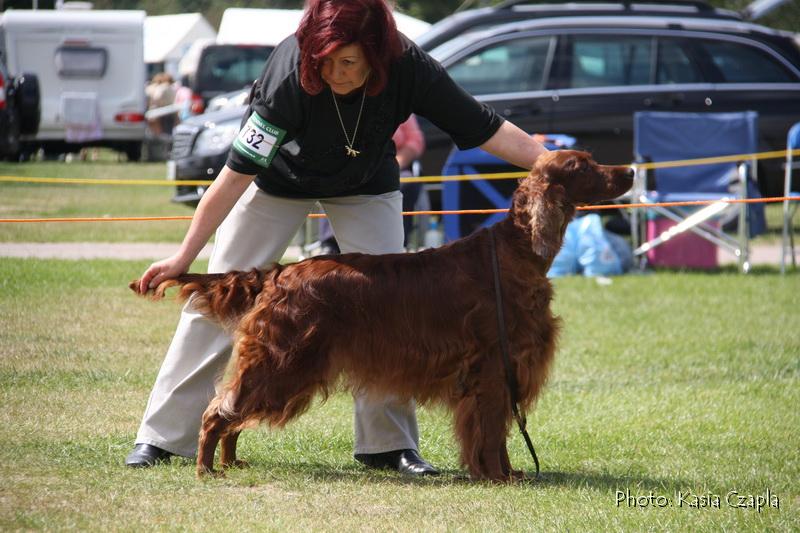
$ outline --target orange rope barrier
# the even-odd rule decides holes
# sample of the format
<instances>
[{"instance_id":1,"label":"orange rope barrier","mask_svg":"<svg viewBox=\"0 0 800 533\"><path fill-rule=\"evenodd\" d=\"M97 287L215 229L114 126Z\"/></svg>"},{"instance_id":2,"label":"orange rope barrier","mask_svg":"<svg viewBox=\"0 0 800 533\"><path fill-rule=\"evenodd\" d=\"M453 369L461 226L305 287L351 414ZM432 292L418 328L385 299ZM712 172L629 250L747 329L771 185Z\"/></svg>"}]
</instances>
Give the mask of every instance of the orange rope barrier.
<instances>
[{"instance_id":1,"label":"orange rope barrier","mask_svg":"<svg viewBox=\"0 0 800 533\"><path fill-rule=\"evenodd\" d=\"M719 202L734 204L774 203L788 201L800 201L800 196L792 197L778 197L743 199L731 199L692 201L649 203L618 204L583 206L575 208L580 211L664 207L699 206L710 205ZM71 222L126 222L191 220L193 216L166 216L164 217L94 217L60 218L4 219L0 219L0 223L35 223L56 222L60 223ZM457 215L505 213L509 210L504 208L496 208L494 209L438 210L402 212L403 216L430 215ZM314 213L307 216L310 218L326 218L325 214Z\"/></svg>"}]
</instances>

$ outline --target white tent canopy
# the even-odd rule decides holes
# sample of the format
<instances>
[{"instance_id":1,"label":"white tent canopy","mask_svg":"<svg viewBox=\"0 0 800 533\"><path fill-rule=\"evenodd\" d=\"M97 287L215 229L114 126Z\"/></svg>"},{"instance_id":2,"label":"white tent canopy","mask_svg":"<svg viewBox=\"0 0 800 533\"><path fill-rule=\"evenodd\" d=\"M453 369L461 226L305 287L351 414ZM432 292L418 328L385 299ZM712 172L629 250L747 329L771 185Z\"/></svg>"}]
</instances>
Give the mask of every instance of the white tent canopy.
<instances>
[{"instance_id":1,"label":"white tent canopy","mask_svg":"<svg viewBox=\"0 0 800 533\"><path fill-rule=\"evenodd\" d=\"M213 39L217 36L213 28L201 14L197 13L147 16L144 25L144 58L146 63L165 63L168 72L171 64L177 68L178 62L194 41L201 39Z\"/></svg>"},{"instance_id":2,"label":"white tent canopy","mask_svg":"<svg viewBox=\"0 0 800 533\"><path fill-rule=\"evenodd\" d=\"M284 39L296 31L302 16L302 10L274 9L228 8L223 14L217 38L217 42L221 44L253 44L276 45ZM412 17L395 12L395 20L399 30L413 40L429 28L430 24Z\"/></svg>"},{"instance_id":3,"label":"white tent canopy","mask_svg":"<svg viewBox=\"0 0 800 533\"><path fill-rule=\"evenodd\" d=\"M402 13L394 12L395 21L399 31L408 37L409 39L414 40L419 36L426 32L431 26L431 24Z\"/></svg>"}]
</instances>

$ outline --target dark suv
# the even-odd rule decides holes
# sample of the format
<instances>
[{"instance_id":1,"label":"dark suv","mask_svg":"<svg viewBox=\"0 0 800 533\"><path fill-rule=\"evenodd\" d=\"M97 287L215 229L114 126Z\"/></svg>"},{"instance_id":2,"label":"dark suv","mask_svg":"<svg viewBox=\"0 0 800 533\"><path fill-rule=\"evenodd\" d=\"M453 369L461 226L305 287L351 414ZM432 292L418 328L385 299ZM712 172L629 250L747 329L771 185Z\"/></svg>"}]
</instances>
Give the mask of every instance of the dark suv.
<instances>
[{"instance_id":1,"label":"dark suv","mask_svg":"<svg viewBox=\"0 0 800 533\"><path fill-rule=\"evenodd\" d=\"M566 16L648 15L653 16L667 15L685 18L707 18L741 20L741 14L732 11L716 8L702 0L644 0L636 2L621 0L603 2L596 0L573 0L568 3L556 0L507 0L495 6L463 11L447 17L433 25L417 42L424 50L430 50L464 33L483 30L506 23L528 20Z\"/></svg>"},{"instance_id":2,"label":"dark suv","mask_svg":"<svg viewBox=\"0 0 800 533\"><path fill-rule=\"evenodd\" d=\"M623 2L528 5L524 2L508 2L497 7L463 12L444 19L418 40L466 90L527 131L565 134L575 138L578 147L592 151L597 159L605 163L628 163L632 160L633 114L641 110L716 112L750 110L758 111L761 150L784 149L787 129L800 119L800 52L791 34L744 22L733 12L714 9L702 2L638 3ZM227 124L216 137L204 131L209 123L198 120L176 131L175 174L178 180L214 177L224 163L227 145L204 142L204 155L192 154L195 139L224 140L230 136L227 130L246 109L242 107L215 118ZM425 174L439 174L452 145L449 137L426 120L420 119L428 146L421 163ZM783 177L779 160L767 160L760 164L759 180L763 194L779 195ZM214 157L206 150L211 144L221 151ZM480 170L495 172L511 169L494 167Z\"/></svg>"},{"instance_id":3,"label":"dark suv","mask_svg":"<svg viewBox=\"0 0 800 533\"><path fill-rule=\"evenodd\" d=\"M0 51L0 159L18 160L20 153L20 134L35 134L38 130L40 118L40 98L38 80L35 75L26 73L15 78L10 76L3 57Z\"/></svg>"},{"instance_id":4,"label":"dark suv","mask_svg":"<svg viewBox=\"0 0 800 533\"><path fill-rule=\"evenodd\" d=\"M462 87L529 132L556 132L575 137L579 146L592 151L597 159L606 163L626 163L632 160L633 115L636 111L651 110L694 112L758 111L759 115L760 151L785 149L787 129L800 120L800 53L792 35L710 12L704 16L669 14L659 16L627 14L548 17L504 25L459 36L430 51ZM422 160L424 173L437 173L452 145L447 136L425 120L421 122L429 146ZM759 181L763 194L778 195L783 179L780 160L765 160L760 166Z\"/></svg>"}]
</instances>

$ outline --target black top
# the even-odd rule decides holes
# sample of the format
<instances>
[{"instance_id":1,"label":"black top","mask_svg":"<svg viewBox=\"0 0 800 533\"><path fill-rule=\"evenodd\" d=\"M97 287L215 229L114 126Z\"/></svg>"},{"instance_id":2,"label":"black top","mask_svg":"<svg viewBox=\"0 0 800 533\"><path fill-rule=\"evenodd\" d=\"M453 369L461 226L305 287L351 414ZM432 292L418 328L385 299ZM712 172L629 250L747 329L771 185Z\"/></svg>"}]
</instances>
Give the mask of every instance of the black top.
<instances>
[{"instance_id":1,"label":"black top","mask_svg":"<svg viewBox=\"0 0 800 533\"><path fill-rule=\"evenodd\" d=\"M466 149L483 144L497 131L503 121L489 106L479 103L452 80L441 65L402 35L404 53L392 64L386 88L374 97L366 96L353 148L361 153L356 157L347 156L346 141L334 104L331 90L327 87L317 96L308 95L299 84L299 50L296 38L292 35L276 47L267 62L263 73L253 89L250 107L243 121L243 128L227 159L227 166L238 172L256 176L256 184L267 193L281 197L310 198L352 195L375 195L397 190L399 186L399 171L395 158L395 147L391 138L398 126L414 113L425 117L450 135L459 148ZM361 104L362 90L345 97L337 97L343 123L351 140ZM259 131L278 146L270 165L268 156L259 163L247 156L242 141L258 141ZM247 128L254 120L261 129Z\"/></svg>"}]
</instances>

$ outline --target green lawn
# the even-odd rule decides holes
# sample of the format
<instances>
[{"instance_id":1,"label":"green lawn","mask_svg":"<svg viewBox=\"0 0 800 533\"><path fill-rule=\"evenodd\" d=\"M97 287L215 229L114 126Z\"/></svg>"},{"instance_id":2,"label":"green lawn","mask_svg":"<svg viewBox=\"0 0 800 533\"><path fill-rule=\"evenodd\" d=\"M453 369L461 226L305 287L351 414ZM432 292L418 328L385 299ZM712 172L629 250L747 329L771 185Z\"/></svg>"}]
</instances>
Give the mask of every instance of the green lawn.
<instances>
[{"instance_id":1,"label":"green lawn","mask_svg":"<svg viewBox=\"0 0 800 533\"><path fill-rule=\"evenodd\" d=\"M751 275L663 273L616 278L609 287L581 278L557 280L555 308L565 325L554 374L529 422L544 471L541 482L506 485L465 482L446 411L432 406L419 409L422 453L445 473L440 478L416 480L385 472L368 472L352 461L351 400L340 393L279 433L257 428L242 434L240 453L253 467L229 472L226 479L197 482L190 461L138 472L123 467L154 378L178 316L179 306L171 302L154 303L135 298L125 285L145 268L145 262L0 259L0 460L5 472L0 481L0 530L385 531L787 531L800 529L800 358L799 274L780 277L770 270L758 270ZM725 502L729 492L763 497L768 489L780 507L736 508ZM519 435L514 431L509 445L514 465L531 473L533 467ZM691 507L692 495L720 497L720 507ZM631 501L654 501L646 508L630 506Z\"/></svg>"}]
</instances>

